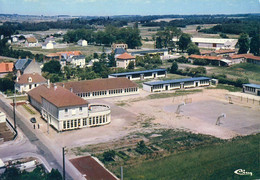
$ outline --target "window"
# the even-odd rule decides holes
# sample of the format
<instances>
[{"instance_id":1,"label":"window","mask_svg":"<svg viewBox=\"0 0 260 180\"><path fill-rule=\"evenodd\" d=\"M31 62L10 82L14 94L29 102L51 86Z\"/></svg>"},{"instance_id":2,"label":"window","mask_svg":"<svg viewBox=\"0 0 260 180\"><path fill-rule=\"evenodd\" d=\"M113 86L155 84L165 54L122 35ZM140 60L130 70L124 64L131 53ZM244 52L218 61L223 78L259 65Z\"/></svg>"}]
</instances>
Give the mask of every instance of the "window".
<instances>
[{"instance_id":1,"label":"window","mask_svg":"<svg viewBox=\"0 0 260 180\"><path fill-rule=\"evenodd\" d=\"M71 113L72 115L76 115L76 109L71 109Z\"/></svg>"},{"instance_id":2,"label":"window","mask_svg":"<svg viewBox=\"0 0 260 180\"><path fill-rule=\"evenodd\" d=\"M80 106L79 111L82 112L82 107L81 108Z\"/></svg>"},{"instance_id":3,"label":"window","mask_svg":"<svg viewBox=\"0 0 260 180\"><path fill-rule=\"evenodd\" d=\"M78 119L78 127L80 127L81 123L80 124L80 119Z\"/></svg>"},{"instance_id":4,"label":"window","mask_svg":"<svg viewBox=\"0 0 260 180\"><path fill-rule=\"evenodd\" d=\"M102 123L102 116L99 117L99 122Z\"/></svg>"},{"instance_id":5,"label":"window","mask_svg":"<svg viewBox=\"0 0 260 180\"><path fill-rule=\"evenodd\" d=\"M74 127L77 127L77 119L75 119L74 122Z\"/></svg>"},{"instance_id":6,"label":"window","mask_svg":"<svg viewBox=\"0 0 260 180\"><path fill-rule=\"evenodd\" d=\"M29 89L33 88L32 87L31 83L29 86Z\"/></svg>"},{"instance_id":7,"label":"window","mask_svg":"<svg viewBox=\"0 0 260 180\"><path fill-rule=\"evenodd\" d=\"M63 121L63 129L66 129L66 121Z\"/></svg>"},{"instance_id":8,"label":"window","mask_svg":"<svg viewBox=\"0 0 260 180\"><path fill-rule=\"evenodd\" d=\"M65 112L66 113L68 113L68 109L66 107Z\"/></svg>"},{"instance_id":9,"label":"window","mask_svg":"<svg viewBox=\"0 0 260 180\"><path fill-rule=\"evenodd\" d=\"M87 119L85 118L83 118L83 126L86 126L87 124Z\"/></svg>"},{"instance_id":10,"label":"window","mask_svg":"<svg viewBox=\"0 0 260 180\"><path fill-rule=\"evenodd\" d=\"M93 117L93 124L96 124L95 119L95 117Z\"/></svg>"},{"instance_id":11,"label":"window","mask_svg":"<svg viewBox=\"0 0 260 180\"><path fill-rule=\"evenodd\" d=\"M90 116L89 121L89 125L92 125L92 118Z\"/></svg>"},{"instance_id":12,"label":"window","mask_svg":"<svg viewBox=\"0 0 260 180\"><path fill-rule=\"evenodd\" d=\"M70 121L67 121L67 128L70 128Z\"/></svg>"},{"instance_id":13,"label":"window","mask_svg":"<svg viewBox=\"0 0 260 180\"><path fill-rule=\"evenodd\" d=\"M105 123L105 114L103 117L103 123Z\"/></svg>"},{"instance_id":14,"label":"window","mask_svg":"<svg viewBox=\"0 0 260 180\"><path fill-rule=\"evenodd\" d=\"M98 124L98 115L96 118L96 124Z\"/></svg>"},{"instance_id":15,"label":"window","mask_svg":"<svg viewBox=\"0 0 260 180\"><path fill-rule=\"evenodd\" d=\"M73 120L71 120L71 128L73 128Z\"/></svg>"}]
</instances>

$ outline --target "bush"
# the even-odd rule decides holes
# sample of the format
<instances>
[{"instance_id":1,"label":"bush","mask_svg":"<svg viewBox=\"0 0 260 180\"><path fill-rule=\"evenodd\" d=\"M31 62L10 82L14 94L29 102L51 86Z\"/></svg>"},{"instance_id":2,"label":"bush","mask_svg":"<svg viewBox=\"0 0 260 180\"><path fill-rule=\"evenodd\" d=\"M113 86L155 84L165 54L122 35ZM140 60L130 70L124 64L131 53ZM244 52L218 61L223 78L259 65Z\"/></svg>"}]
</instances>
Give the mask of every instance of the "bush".
<instances>
[{"instance_id":1,"label":"bush","mask_svg":"<svg viewBox=\"0 0 260 180\"><path fill-rule=\"evenodd\" d=\"M196 65L208 65L209 64L207 60L203 59L194 59L193 64Z\"/></svg>"},{"instance_id":2,"label":"bush","mask_svg":"<svg viewBox=\"0 0 260 180\"><path fill-rule=\"evenodd\" d=\"M152 150L148 148L145 144L143 140L137 143L137 147L136 147L135 151L143 155L144 154L148 154L152 152Z\"/></svg>"},{"instance_id":3,"label":"bush","mask_svg":"<svg viewBox=\"0 0 260 180\"><path fill-rule=\"evenodd\" d=\"M104 161L114 161L115 153L115 151L114 150L110 150L108 151L107 151L103 153L103 157Z\"/></svg>"},{"instance_id":4,"label":"bush","mask_svg":"<svg viewBox=\"0 0 260 180\"><path fill-rule=\"evenodd\" d=\"M176 73L178 69L178 64L175 62L173 62L170 70L171 73Z\"/></svg>"}]
</instances>

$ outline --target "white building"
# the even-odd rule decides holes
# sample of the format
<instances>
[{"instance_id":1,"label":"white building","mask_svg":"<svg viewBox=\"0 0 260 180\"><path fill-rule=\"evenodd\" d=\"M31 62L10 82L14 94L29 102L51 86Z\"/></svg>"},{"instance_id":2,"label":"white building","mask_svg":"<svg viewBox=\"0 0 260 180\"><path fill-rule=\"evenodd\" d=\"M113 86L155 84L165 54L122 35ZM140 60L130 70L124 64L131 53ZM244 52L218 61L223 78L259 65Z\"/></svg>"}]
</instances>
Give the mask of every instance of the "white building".
<instances>
[{"instance_id":1,"label":"white building","mask_svg":"<svg viewBox=\"0 0 260 180\"><path fill-rule=\"evenodd\" d=\"M123 43L113 43L111 46L112 50L115 50L117 48L122 48L126 50L128 47L128 45Z\"/></svg>"},{"instance_id":2,"label":"white building","mask_svg":"<svg viewBox=\"0 0 260 180\"><path fill-rule=\"evenodd\" d=\"M110 78L123 77L127 78L131 80L137 80L152 79L165 77L167 76L167 72L166 69L155 69L151 70L139 71L130 72L120 73L110 74L108 77Z\"/></svg>"},{"instance_id":3,"label":"white building","mask_svg":"<svg viewBox=\"0 0 260 180\"><path fill-rule=\"evenodd\" d=\"M54 49L54 43L52 42L46 42L42 43L42 49Z\"/></svg>"},{"instance_id":4,"label":"white building","mask_svg":"<svg viewBox=\"0 0 260 180\"><path fill-rule=\"evenodd\" d=\"M80 46L88 46L88 42L85 40L80 40L76 43Z\"/></svg>"},{"instance_id":5,"label":"white building","mask_svg":"<svg viewBox=\"0 0 260 180\"><path fill-rule=\"evenodd\" d=\"M38 46L38 40L34 37L27 37L25 42L25 46L28 47L34 47Z\"/></svg>"},{"instance_id":6,"label":"white building","mask_svg":"<svg viewBox=\"0 0 260 180\"><path fill-rule=\"evenodd\" d=\"M243 84L243 92L250 94L251 94L255 95L260 96L260 85L258 84Z\"/></svg>"},{"instance_id":7,"label":"white building","mask_svg":"<svg viewBox=\"0 0 260 180\"><path fill-rule=\"evenodd\" d=\"M43 84L47 84L47 80L43 77L37 73L33 73L31 74L24 74L18 77L17 78L15 82L15 90L16 90L21 93L30 91L38 86Z\"/></svg>"},{"instance_id":8,"label":"white building","mask_svg":"<svg viewBox=\"0 0 260 180\"><path fill-rule=\"evenodd\" d=\"M195 77L195 78L177 79L162 81L144 82L143 85L143 90L150 92L158 92L165 91L182 89L199 87L208 86L210 86L211 82L211 78L205 77Z\"/></svg>"},{"instance_id":9,"label":"white building","mask_svg":"<svg viewBox=\"0 0 260 180\"><path fill-rule=\"evenodd\" d=\"M99 62L99 59L93 59L91 60L90 60L87 66L88 67L92 67L94 63L95 62Z\"/></svg>"},{"instance_id":10,"label":"white building","mask_svg":"<svg viewBox=\"0 0 260 180\"><path fill-rule=\"evenodd\" d=\"M111 111L109 106L102 104L101 105L95 104L91 105L85 100L79 97L72 93L68 90L60 86L54 85L53 86L49 85L42 85L28 92L29 102L30 100L31 105L41 112L43 118L53 127L57 130L60 131L75 129L100 125L104 125L110 123L111 119Z\"/></svg>"},{"instance_id":11,"label":"white building","mask_svg":"<svg viewBox=\"0 0 260 180\"><path fill-rule=\"evenodd\" d=\"M75 56L71 56L67 59L67 63L68 61L72 66L77 67L77 66L81 68L85 67L85 56L83 55L79 55Z\"/></svg>"},{"instance_id":12,"label":"white building","mask_svg":"<svg viewBox=\"0 0 260 180\"><path fill-rule=\"evenodd\" d=\"M128 66L130 62L134 62L135 65L135 57L125 52L125 53L120 55L116 57L116 63L117 67L124 68L125 70Z\"/></svg>"}]
</instances>

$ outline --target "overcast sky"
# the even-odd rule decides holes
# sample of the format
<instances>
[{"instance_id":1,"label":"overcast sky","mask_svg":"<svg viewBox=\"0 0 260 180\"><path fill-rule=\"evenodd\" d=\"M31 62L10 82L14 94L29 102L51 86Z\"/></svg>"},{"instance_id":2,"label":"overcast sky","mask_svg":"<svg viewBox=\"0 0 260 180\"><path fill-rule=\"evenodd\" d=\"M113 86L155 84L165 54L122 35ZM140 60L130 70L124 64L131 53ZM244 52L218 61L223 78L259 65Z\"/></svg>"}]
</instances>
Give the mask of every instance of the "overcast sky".
<instances>
[{"instance_id":1,"label":"overcast sky","mask_svg":"<svg viewBox=\"0 0 260 180\"><path fill-rule=\"evenodd\" d=\"M95 15L99 16L118 15L153 15L176 14L223 14L246 13L260 13L260 0L0 0L0 13L9 14L38 15L78 15L91 16Z\"/></svg>"}]
</instances>

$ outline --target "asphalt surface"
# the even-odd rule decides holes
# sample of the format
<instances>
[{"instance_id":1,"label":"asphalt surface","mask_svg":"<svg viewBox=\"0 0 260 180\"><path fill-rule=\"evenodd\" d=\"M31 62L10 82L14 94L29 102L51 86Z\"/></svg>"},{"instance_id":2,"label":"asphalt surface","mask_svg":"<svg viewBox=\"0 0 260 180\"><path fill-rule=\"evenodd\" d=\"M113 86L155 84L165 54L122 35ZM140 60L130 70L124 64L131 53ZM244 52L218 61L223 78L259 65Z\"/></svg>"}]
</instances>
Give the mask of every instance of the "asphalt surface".
<instances>
[{"instance_id":1,"label":"asphalt surface","mask_svg":"<svg viewBox=\"0 0 260 180\"><path fill-rule=\"evenodd\" d=\"M60 157L54 157L54 156L51 151L46 145L48 142L43 143L34 133L23 121L23 117L16 113L16 119L17 125L28 139L29 141L30 142L26 142L26 140L21 143L14 144L13 146L11 145L7 147L8 151L5 150L5 148L1 150L0 148L0 156L4 158L5 157L19 154L23 153L28 152L36 153L44 157L49 164L50 164L51 168L58 169L62 175L62 167L58 161L63 158L62 157L62 150L60 150ZM12 108L0 99L0 104L1 108L5 111L10 118L13 118L13 113ZM66 171L66 179L69 180L73 179Z\"/></svg>"}]
</instances>

